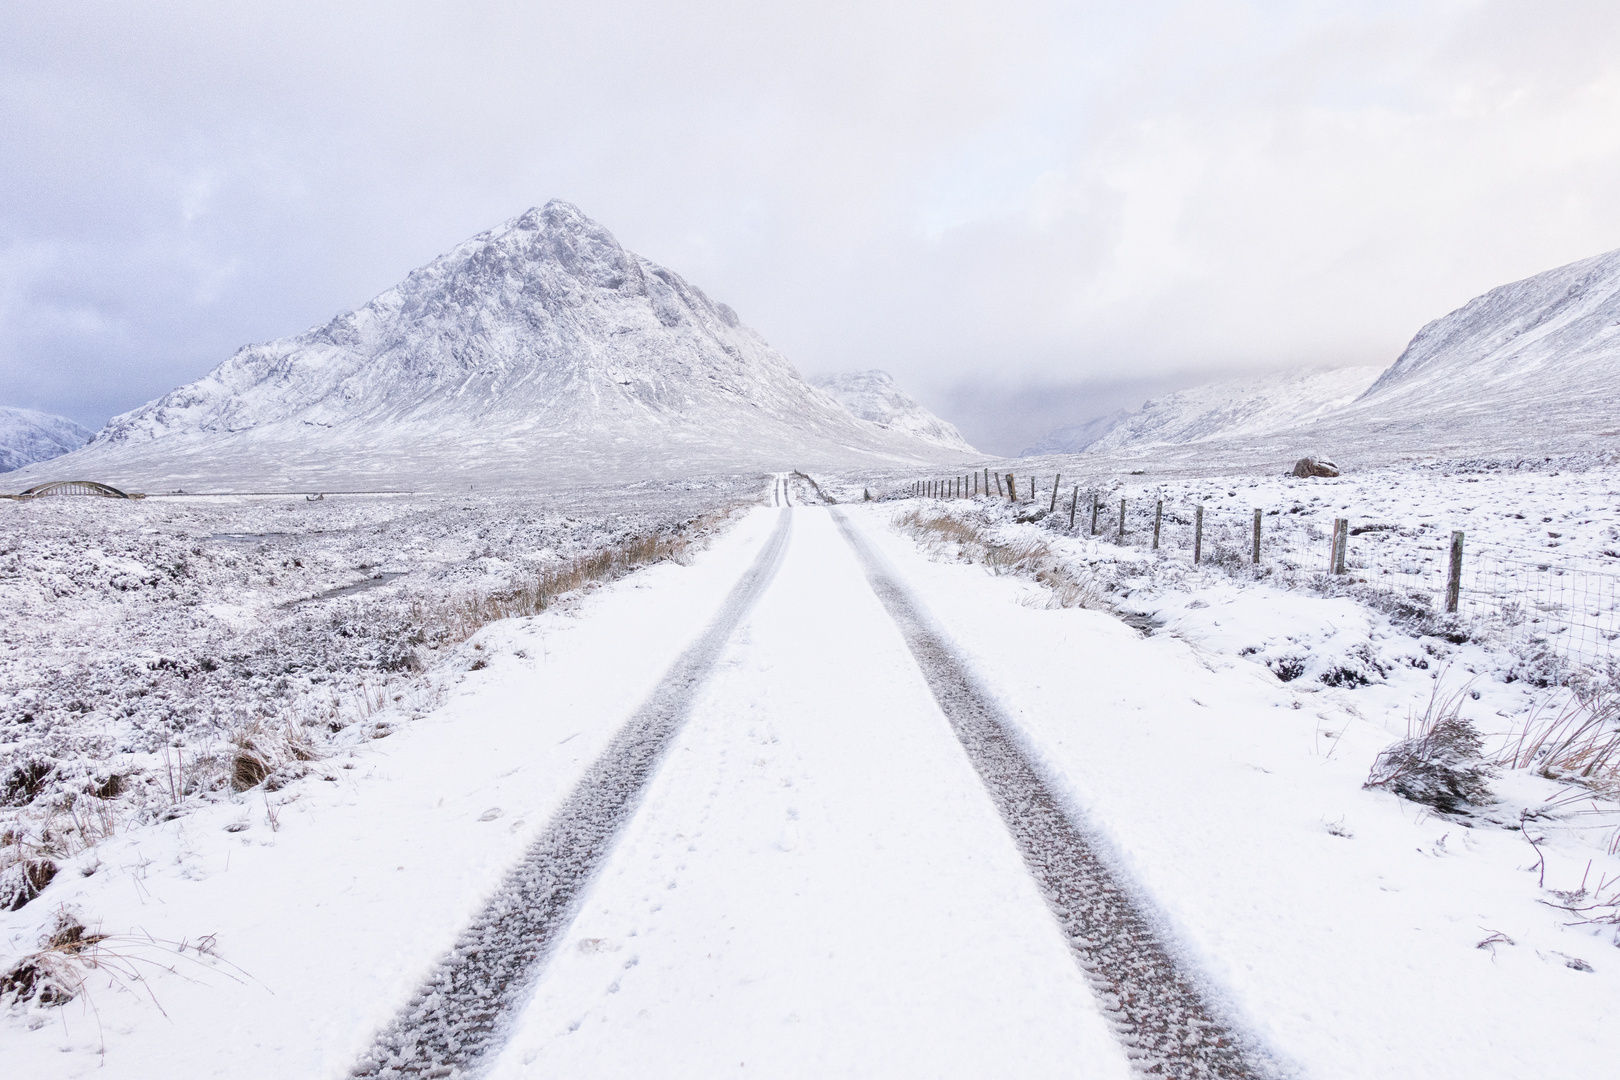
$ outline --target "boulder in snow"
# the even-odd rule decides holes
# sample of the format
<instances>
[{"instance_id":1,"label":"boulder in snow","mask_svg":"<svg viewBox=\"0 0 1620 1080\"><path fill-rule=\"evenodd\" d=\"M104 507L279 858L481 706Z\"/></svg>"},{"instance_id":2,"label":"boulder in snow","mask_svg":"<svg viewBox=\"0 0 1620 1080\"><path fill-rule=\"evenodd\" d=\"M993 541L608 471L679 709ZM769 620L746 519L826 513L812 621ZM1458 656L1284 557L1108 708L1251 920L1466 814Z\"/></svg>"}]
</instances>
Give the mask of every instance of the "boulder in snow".
<instances>
[{"instance_id":1,"label":"boulder in snow","mask_svg":"<svg viewBox=\"0 0 1620 1080\"><path fill-rule=\"evenodd\" d=\"M1338 477L1340 472L1334 463L1326 459L1307 456L1298 460L1291 471L1293 476L1302 478L1319 477Z\"/></svg>"}]
</instances>

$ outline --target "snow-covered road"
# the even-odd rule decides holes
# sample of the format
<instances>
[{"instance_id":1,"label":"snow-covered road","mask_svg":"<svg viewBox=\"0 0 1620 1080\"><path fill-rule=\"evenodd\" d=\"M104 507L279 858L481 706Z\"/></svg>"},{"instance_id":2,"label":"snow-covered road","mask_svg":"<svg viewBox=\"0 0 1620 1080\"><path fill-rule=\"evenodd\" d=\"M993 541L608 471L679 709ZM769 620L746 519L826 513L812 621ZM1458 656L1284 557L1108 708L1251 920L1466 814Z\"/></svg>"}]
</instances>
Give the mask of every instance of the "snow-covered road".
<instances>
[{"instance_id":1,"label":"snow-covered road","mask_svg":"<svg viewBox=\"0 0 1620 1080\"><path fill-rule=\"evenodd\" d=\"M616 735L726 620L662 753L535 970L534 987L502 1012L500 1039L477 1068L495 1077L734 1076L1130 1076L1133 1066L1055 917L1062 889L1039 889L1016 834L938 702L939 689L826 508L756 509L688 567L661 565L590 594L578 609L491 625L470 642L462 681L438 711L275 796L255 792L101 844L98 870L53 893L120 938L161 1006L100 983L67 1007L0 1030L6 1061L28 1076L347 1076L406 1005L614 747ZM1359 783L1390 733L1245 661L1203 654L1168 635L1147 639L1101 611L1049 610L1040 586L926 558L876 507L841 510L930 620L951 656L1049 780L1051 798L1083 827L1207 1001L1304 1075L1350 1080L1593 1074L1611 1057L1616 978L1602 941L1560 928L1561 915L1540 903L1519 833L1435 818ZM743 610L733 604L787 519L792 531L776 573ZM1549 887L1574 888L1588 853L1547 842ZM172 944L206 936L210 951L175 962ZM34 940L29 925L12 917L10 941Z\"/></svg>"},{"instance_id":2,"label":"snow-covered road","mask_svg":"<svg viewBox=\"0 0 1620 1080\"><path fill-rule=\"evenodd\" d=\"M660 1076L1126 1076L1127 1063L1004 826L939 711L927 684L826 511L801 507L787 561L697 702L690 722L545 974L494 1076L642 1077L654 1066Z\"/></svg>"}]
</instances>

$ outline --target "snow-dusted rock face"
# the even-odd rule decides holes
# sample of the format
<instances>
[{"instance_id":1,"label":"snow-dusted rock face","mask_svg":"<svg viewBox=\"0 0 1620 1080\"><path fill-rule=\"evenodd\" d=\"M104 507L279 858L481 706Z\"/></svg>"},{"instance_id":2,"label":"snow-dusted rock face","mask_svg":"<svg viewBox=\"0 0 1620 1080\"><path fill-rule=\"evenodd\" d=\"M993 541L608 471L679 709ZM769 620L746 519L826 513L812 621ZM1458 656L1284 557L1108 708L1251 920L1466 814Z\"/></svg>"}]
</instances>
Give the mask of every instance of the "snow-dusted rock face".
<instances>
[{"instance_id":1,"label":"snow-dusted rock face","mask_svg":"<svg viewBox=\"0 0 1620 1080\"><path fill-rule=\"evenodd\" d=\"M569 203L553 201L465 242L362 307L297 336L245 347L203 378L111 421L74 466L80 473L157 490L180 488L389 487L421 490L555 481L622 480L726 471L917 461L940 455L937 445L857 420L808 383L731 309L664 268L635 255Z\"/></svg>"},{"instance_id":2,"label":"snow-dusted rock face","mask_svg":"<svg viewBox=\"0 0 1620 1080\"><path fill-rule=\"evenodd\" d=\"M907 434L947 449L969 453L977 453L953 425L939 418L907 395L887 372L879 369L819 376L811 379L812 383L829 394L856 417L892 431Z\"/></svg>"},{"instance_id":3,"label":"snow-dusted rock face","mask_svg":"<svg viewBox=\"0 0 1620 1080\"><path fill-rule=\"evenodd\" d=\"M52 459L83 447L94 436L91 431L68 418L22 408L0 407L0 472L12 471L34 463Z\"/></svg>"},{"instance_id":4,"label":"snow-dusted rock face","mask_svg":"<svg viewBox=\"0 0 1620 1080\"><path fill-rule=\"evenodd\" d=\"M1209 383L1147 401L1140 410L1119 420L1086 447L1089 451L1104 452L1203 442L1217 438L1261 435L1310 423L1352 402L1377 378L1382 368L1357 367L1328 371L1277 374Z\"/></svg>"},{"instance_id":5,"label":"snow-dusted rock face","mask_svg":"<svg viewBox=\"0 0 1620 1080\"><path fill-rule=\"evenodd\" d=\"M1492 290L1421 329L1398 359L1356 404L1356 412L1371 419L1428 410L1443 411L1449 424L1461 419L1501 417L1501 409L1526 418L1540 414L1545 422L1592 420L1601 412L1612 416L1620 364L1620 254L1618 250L1560 267Z\"/></svg>"}]
</instances>

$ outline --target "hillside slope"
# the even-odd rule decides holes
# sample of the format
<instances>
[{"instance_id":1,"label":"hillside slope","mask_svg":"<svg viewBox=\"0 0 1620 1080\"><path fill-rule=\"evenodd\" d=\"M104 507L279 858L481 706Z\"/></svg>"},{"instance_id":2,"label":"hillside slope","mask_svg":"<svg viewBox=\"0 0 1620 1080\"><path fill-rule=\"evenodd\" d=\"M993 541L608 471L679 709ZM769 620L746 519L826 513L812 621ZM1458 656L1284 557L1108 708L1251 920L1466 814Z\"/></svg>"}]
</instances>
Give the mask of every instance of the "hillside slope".
<instances>
[{"instance_id":1,"label":"hillside slope","mask_svg":"<svg viewBox=\"0 0 1620 1080\"><path fill-rule=\"evenodd\" d=\"M1562 426L1570 435L1595 434L1595 427L1613 429L1613 400L1620 371L1620 249L1493 289L1421 329L1394 363L1348 411L1357 422L1377 425L1430 420L1441 430L1473 429L1490 438L1499 438L1519 424ZM1550 432L1524 432L1545 438Z\"/></svg>"},{"instance_id":2,"label":"hillside slope","mask_svg":"<svg viewBox=\"0 0 1620 1080\"><path fill-rule=\"evenodd\" d=\"M206 376L110 422L92 445L53 468L150 490L196 489L365 488L455 489L532 483L663 478L688 474L921 461L943 454L935 444L858 420L806 381L728 306L714 302L680 276L624 249L609 232L568 203L552 201L465 242L360 308L297 336L243 348Z\"/></svg>"},{"instance_id":3,"label":"hillside slope","mask_svg":"<svg viewBox=\"0 0 1620 1080\"><path fill-rule=\"evenodd\" d=\"M1150 400L1135 413L1121 419L1086 447L1094 453L1203 442L1214 439L1260 435L1310 424L1350 404L1380 375L1380 367L1356 367L1336 370L1301 373L1281 373L1208 383Z\"/></svg>"},{"instance_id":4,"label":"hillside slope","mask_svg":"<svg viewBox=\"0 0 1620 1080\"><path fill-rule=\"evenodd\" d=\"M34 463L49 460L83 447L94 436L91 431L70 419L29 409L0 406L0 472L12 471Z\"/></svg>"},{"instance_id":5,"label":"hillside slope","mask_svg":"<svg viewBox=\"0 0 1620 1080\"><path fill-rule=\"evenodd\" d=\"M1439 459L1537 460L1559 456L1612 458L1620 445L1620 417L1612 401L1620 381L1620 251L1612 251L1497 287L1420 329L1396 361L1351 402L1290 420L1291 404L1261 395L1242 401L1206 388L1160 400L1088 447L1100 466L1225 472L1285 466L1306 453L1323 453L1345 466Z\"/></svg>"},{"instance_id":6,"label":"hillside slope","mask_svg":"<svg viewBox=\"0 0 1620 1080\"><path fill-rule=\"evenodd\" d=\"M887 372L879 369L814 377L810 381L835 399L854 416L888 430L906 434L947 449L971 454L977 452L962 436L956 427L940 418L907 395Z\"/></svg>"}]
</instances>

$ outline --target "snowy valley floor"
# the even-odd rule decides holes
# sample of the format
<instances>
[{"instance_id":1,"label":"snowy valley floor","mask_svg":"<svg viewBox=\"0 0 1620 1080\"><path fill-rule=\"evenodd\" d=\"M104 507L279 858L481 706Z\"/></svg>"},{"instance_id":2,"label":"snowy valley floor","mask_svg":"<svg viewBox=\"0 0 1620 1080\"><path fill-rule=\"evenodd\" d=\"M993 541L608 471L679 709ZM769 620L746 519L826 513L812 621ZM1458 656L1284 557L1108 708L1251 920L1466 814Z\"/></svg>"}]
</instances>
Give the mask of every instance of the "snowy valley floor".
<instances>
[{"instance_id":1,"label":"snowy valley floor","mask_svg":"<svg viewBox=\"0 0 1620 1080\"><path fill-rule=\"evenodd\" d=\"M452 655L440 704L382 738L339 746L274 793L257 787L109 837L67 863L40 897L0 919L6 963L35 949L65 909L108 936L78 998L59 1008L13 1005L0 1024L6 1071L29 1076L346 1076L420 984L620 727L716 613L786 512L793 526L782 567L727 643L667 755L518 1014L490 1076L1130 1076L1132 1064L917 663L824 507L752 510L684 565L665 561L593 591L571 606L487 625ZM1280 1069L1320 1078L1600 1076L1613 1066L1620 967L1613 930L1571 927L1553 892L1620 875L1602 831L1543 819L1528 843L1518 811L1567 797L1569 787L1516 772L1497 780L1498 812L1451 818L1362 785L1377 753L1403 734L1411 687L1343 689L1280 680L1265 664L1227 652L1198 620L1145 637L1106 611L1051 607L1045 586L935 554L893 525L894 505L843 509L1011 721L1072 816L1083 822L1205 998L1264 1047Z\"/></svg>"}]
</instances>

